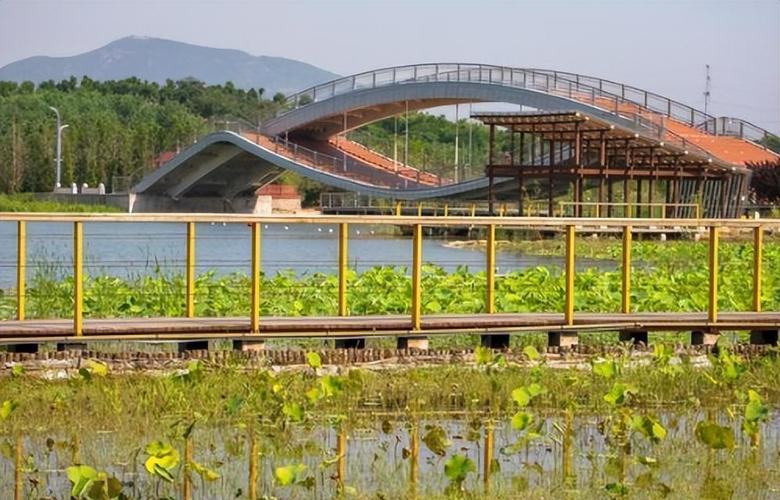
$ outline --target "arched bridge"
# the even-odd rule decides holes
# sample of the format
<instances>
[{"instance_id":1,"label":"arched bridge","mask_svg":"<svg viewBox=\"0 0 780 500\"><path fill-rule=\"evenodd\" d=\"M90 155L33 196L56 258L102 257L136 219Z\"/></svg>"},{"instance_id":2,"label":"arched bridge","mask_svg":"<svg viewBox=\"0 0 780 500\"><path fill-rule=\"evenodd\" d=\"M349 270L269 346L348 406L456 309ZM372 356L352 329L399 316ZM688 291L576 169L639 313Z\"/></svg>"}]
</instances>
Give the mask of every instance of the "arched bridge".
<instances>
[{"instance_id":1,"label":"arched bridge","mask_svg":"<svg viewBox=\"0 0 780 500\"><path fill-rule=\"evenodd\" d=\"M417 200L436 198L485 198L487 189L514 192L517 174L491 160L486 176L455 183L384 156L346 138L345 133L369 123L406 112L459 103L501 102L538 110L533 117L501 122L489 117L492 123L536 137L539 149L512 165L539 177L539 166L548 165L552 193L553 175L584 181L600 176L617 180L617 168L629 179L667 179L667 191L680 199L706 195L708 181L718 201L738 200L746 188L745 178L732 176L747 173L747 163L778 160L779 156L758 144L770 135L767 131L738 119L719 119L668 98L627 85L588 76L555 71L457 63L416 65L386 68L341 78L289 96L285 111L255 130L238 134L225 131L208 135L142 180L133 190L137 197L155 200L137 209L160 210L159 200L174 200L187 210L197 211L197 201L216 198L226 203L271 181L288 170L335 188L386 198ZM595 143L592 149L598 151L597 139L602 141L601 155L582 152L582 144ZM566 115L571 122L553 122L549 117ZM586 120L591 128L577 124Z\"/></svg>"}]
</instances>

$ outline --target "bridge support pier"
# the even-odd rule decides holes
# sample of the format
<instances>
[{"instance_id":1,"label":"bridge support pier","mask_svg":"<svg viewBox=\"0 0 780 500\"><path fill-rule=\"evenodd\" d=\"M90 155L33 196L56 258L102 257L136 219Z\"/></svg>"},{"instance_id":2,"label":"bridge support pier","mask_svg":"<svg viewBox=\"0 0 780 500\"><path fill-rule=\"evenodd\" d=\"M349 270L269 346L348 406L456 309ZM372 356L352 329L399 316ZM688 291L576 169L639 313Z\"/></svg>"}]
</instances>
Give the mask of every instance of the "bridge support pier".
<instances>
[{"instance_id":1,"label":"bridge support pier","mask_svg":"<svg viewBox=\"0 0 780 500\"><path fill-rule=\"evenodd\" d=\"M235 350L247 352L265 351L265 340L232 340L233 349Z\"/></svg>"},{"instance_id":2,"label":"bridge support pier","mask_svg":"<svg viewBox=\"0 0 780 500\"><path fill-rule=\"evenodd\" d=\"M750 343L756 345L763 345L767 344L772 345L778 345L778 338L780 331L776 330L760 330L758 331L750 331Z\"/></svg>"},{"instance_id":3,"label":"bridge support pier","mask_svg":"<svg viewBox=\"0 0 780 500\"><path fill-rule=\"evenodd\" d=\"M548 347L560 347L569 348L578 345L578 335L576 331L571 331L568 330L564 331L558 331L548 332Z\"/></svg>"},{"instance_id":4,"label":"bridge support pier","mask_svg":"<svg viewBox=\"0 0 780 500\"><path fill-rule=\"evenodd\" d=\"M209 340L196 340L194 341L187 341L178 343L178 352L183 353L188 351L205 350L209 350Z\"/></svg>"},{"instance_id":5,"label":"bridge support pier","mask_svg":"<svg viewBox=\"0 0 780 500\"><path fill-rule=\"evenodd\" d=\"M397 349L402 350L408 349L413 350L429 350L429 341L428 337L424 336L414 336L410 337L397 337Z\"/></svg>"},{"instance_id":6,"label":"bridge support pier","mask_svg":"<svg viewBox=\"0 0 780 500\"><path fill-rule=\"evenodd\" d=\"M649 344L648 335L648 331L623 331L619 332L619 342L631 342L635 345L644 344L645 346Z\"/></svg>"},{"instance_id":7,"label":"bridge support pier","mask_svg":"<svg viewBox=\"0 0 780 500\"><path fill-rule=\"evenodd\" d=\"M365 349L365 338L351 338L335 339L335 349Z\"/></svg>"},{"instance_id":8,"label":"bridge support pier","mask_svg":"<svg viewBox=\"0 0 780 500\"><path fill-rule=\"evenodd\" d=\"M39 352L39 345L31 343L29 344L10 344L6 345L7 352L12 353L35 353Z\"/></svg>"},{"instance_id":9,"label":"bridge support pier","mask_svg":"<svg viewBox=\"0 0 780 500\"><path fill-rule=\"evenodd\" d=\"M720 336L719 332L697 331L691 331L691 345L703 345L712 346L716 345L718 340Z\"/></svg>"},{"instance_id":10,"label":"bridge support pier","mask_svg":"<svg viewBox=\"0 0 780 500\"><path fill-rule=\"evenodd\" d=\"M495 334L491 335L480 335L480 343L482 347L488 347L486 348L501 350L509 348L510 344L510 334Z\"/></svg>"}]
</instances>

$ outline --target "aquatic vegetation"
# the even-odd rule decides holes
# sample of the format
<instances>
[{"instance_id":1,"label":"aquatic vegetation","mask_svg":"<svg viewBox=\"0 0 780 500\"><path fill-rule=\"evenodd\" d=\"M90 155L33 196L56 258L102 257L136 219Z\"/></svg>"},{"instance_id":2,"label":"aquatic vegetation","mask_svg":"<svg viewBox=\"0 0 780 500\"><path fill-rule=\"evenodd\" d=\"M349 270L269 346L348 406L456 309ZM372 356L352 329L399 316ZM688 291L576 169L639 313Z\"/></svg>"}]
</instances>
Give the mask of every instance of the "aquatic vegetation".
<instances>
[{"instance_id":1,"label":"aquatic vegetation","mask_svg":"<svg viewBox=\"0 0 780 500\"><path fill-rule=\"evenodd\" d=\"M634 252L636 262L632 275L632 309L636 311L704 311L707 305L706 244L681 241L677 242L637 242ZM183 274L167 273L160 266L149 269L149 274L127 279L103 275L87 276L84 286L84 309L86 317L173 317L182 315L185 307L185 280ZM297 275L290 270L262 276L260 309L263 316L334 315L337 311L338 278L334 275L318 273ZM564 277L561 268L538 267L522 270L502 270L496 278L496 311L501 312L541 312L562 311L564 303ZM409 313L411 280L405 267L379 266L360 273L348 271L348 309L352 315L397 314ZM423 312L427 314L448 313L477 313L485 310L485 274L461 267L450 273L427 263L423 268ZM196 315L208 317L248 315L250 280L245 274L218 275L210 270L199 275L195 282ZM719 310L749 310L752 306L752 244L724 242L721 248ZM32 267L27 292L27 316L31 318L67 318L72 312L72 279L49 267ZM621 293L621 270L590 268L578 271L575 278L575 310L595 312L620 311ZM762 302L765 310L780 310L780 245L767 242L765 250ZM611 241L594 243L587 240L577 243L586 247L585 255L614 260L619 259L620 247ZM10 319L15 315L14 292L0 292L0 319ZM535 249L557 253L557 242Z\"/></svg>"},{"instance_id":2,"label":"aquatic vegetation","mask_svg":"<svg viewBox=\"0 0 780 500\"><path fill-rule=\"evenodd\" d=\"M186 369L164 376L107 374L47 381L26 373L6 378L0 388L0 400L8 410L0 425L0 464L14 460L14 436L23 436L23 475L50 493L70 492L75 498L128 498L177 496L188 487L194 498L245 495L249 476L262 494L297 498L309 496L406 497L413 483L420 497L482 495L489 487L491 497L506 498L521 492L530 497L563 495L565 491L586 496L633 495L646 490L683 497L698 496L706 481L717 483L757 455L771 456L778 451L776 439L757 439L762 433L777 434L776 408L780 402L780 360L772 356L751 360L729 353L712 357L713 365L701 368L665 348L640 364L623 355L592 360L591 369L553 369L534 348L525 348L528 365L494 362L496 352L483 365L419 368L376 372L356 369L336 375L311 351L305 367L290 371L244 371L240 363L212 369L206 363L193 361ZM771 467L738 478L729 488L745 497L761 488L780 488ZM692 473L700 456L707 460L704 476ZM11 484L8 467L0 467L0 484ZM69 473L45 472L54 462Z\"/></svg>"}]
</instances>

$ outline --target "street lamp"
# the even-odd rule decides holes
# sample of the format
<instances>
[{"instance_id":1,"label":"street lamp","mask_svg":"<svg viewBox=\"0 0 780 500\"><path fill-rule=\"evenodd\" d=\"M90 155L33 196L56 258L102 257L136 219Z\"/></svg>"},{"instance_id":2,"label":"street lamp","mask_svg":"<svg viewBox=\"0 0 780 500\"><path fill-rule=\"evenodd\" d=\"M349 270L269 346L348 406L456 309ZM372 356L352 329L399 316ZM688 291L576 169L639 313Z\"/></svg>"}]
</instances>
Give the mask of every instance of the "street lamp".
<instances>
[{"instance_id":1,"label":"street lamp","mask_svg":"<svg viewBox=\"0 0 780 500\"><path fill-rule=\"evenodd\" d=\"M67 124L61 125L61 117L58 109L52 106L48 107L55 112L57 119L56 151L56 172L55 189L62 187L61 186L61 167L62 159L61 155L62 149L61 150L62 140L62 131L70 125Z\"/></svg>"}]
</instances>

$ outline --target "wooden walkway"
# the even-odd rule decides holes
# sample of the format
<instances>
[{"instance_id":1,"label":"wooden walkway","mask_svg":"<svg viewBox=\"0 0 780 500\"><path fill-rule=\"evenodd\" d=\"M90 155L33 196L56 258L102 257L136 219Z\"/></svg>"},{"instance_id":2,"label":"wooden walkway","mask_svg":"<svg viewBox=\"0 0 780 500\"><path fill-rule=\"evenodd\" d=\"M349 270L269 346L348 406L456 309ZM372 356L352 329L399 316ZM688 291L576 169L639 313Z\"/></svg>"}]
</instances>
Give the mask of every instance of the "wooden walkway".
<instances>
[{"instance_id":1,"label":"wooden walkway","mask_svg":"<svg viewBox=\"0 0 780 500\"><path fill-rule=\"evenodd\" d=\"M261 318L259 335L249 333L249 319L244 317L216 318L191 318L85 319L82 337L73 335L73 323L69 320L33 320L0 322L0 344L22 343L111 340L187 340L227 339L332 338L421 336L460 333L488 333L579 331L629 332L634 331L780 331L780 312L720 312L717 323L707 323L707 312L685 313L635 313L625 314L577 312L573 325L567 326L563 313L508 313L461 315L426 315L422 320L422 330L411 329L411 317L407 315L384 316Z\"/></svg>"}]
</instances>

